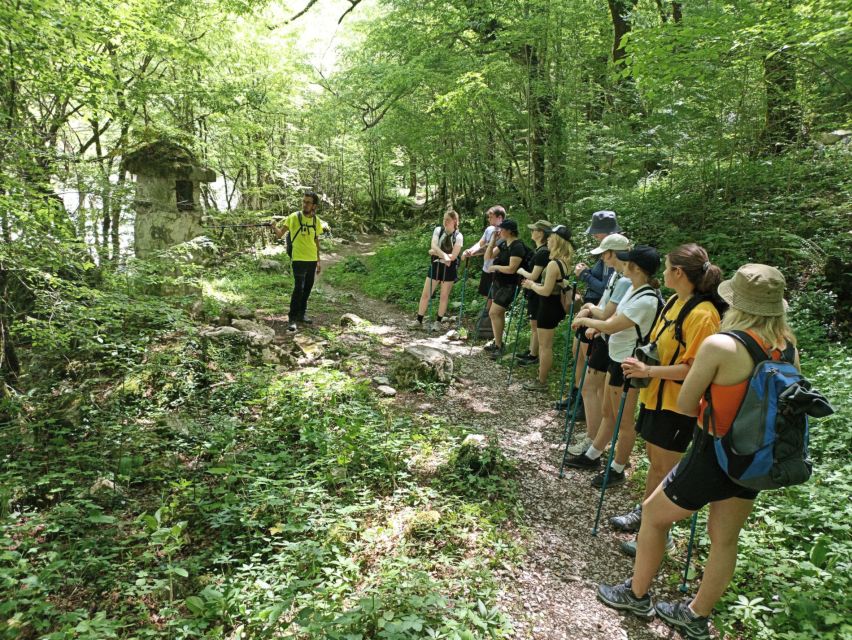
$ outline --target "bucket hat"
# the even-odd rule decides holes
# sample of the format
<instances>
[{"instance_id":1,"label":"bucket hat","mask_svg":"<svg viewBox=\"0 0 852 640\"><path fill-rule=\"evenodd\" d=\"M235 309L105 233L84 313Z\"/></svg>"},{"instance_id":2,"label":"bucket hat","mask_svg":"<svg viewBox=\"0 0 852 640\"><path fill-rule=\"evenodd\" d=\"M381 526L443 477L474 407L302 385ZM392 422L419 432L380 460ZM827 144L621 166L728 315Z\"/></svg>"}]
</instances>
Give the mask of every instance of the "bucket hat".
<instances>
[{"instance_id":1,"label":"bucket hat","mask_svg":"<svg viewBox=\"0 0 852 640\"><path fill-rule=\"evenodd\" d=\"M615 233L620 233L621 231L616 219L616 215L615 211L603 210L592 214L592 224L587 228L586 233L590 235L604 233L608 234Z\"/></svg>"},{"instance_id":2,"label":"bucket hat","mask_svg":"<svg viewBox=\"0 0 852 640\"><path fill-rule=\"evenodd\" d=\"M552 230L553 224L548 221L544 220L539 220L534 223L527 225L527 228L531 230L539 230L548 233Z\"/></svg>"},{"instance_id":3,"label":"bucket hat","mask_svg":"<svg viewBox=\"0 0 852 640\"><path fill-rule=\"evenodd\" d=\"M751 263L741 266L732 278L721 282L718 287L718 293L731 307L750 314L760 316L782 316L788 307L784 297L786 282L784 277L778 269L767 265Z\"/></svg>"}]
</instances>

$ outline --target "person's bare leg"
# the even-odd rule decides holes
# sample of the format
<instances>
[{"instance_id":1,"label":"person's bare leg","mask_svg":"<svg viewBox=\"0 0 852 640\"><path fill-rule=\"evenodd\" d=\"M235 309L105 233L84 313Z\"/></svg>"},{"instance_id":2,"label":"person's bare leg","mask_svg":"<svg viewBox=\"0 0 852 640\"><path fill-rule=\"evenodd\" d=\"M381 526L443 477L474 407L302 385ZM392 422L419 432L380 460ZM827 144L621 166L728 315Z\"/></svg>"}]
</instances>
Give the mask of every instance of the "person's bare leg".
<instances>
[{"instance_id":1,"label":"person's bare leg","mask_svg":"<svg viewBox=\"0 0 852 640\"><path fill-rule=\"evenodd\" d=\"M605 451L611 440L614 431L616 418L620 401L621 387L614 387L609 384L611 374L607 373L605 379L603 390L603 416L592 446L601 451Z\"/></svg>"},{"instance_id":2,"label":"person's bare leg","mask_svg":"<svg viewBox=\"0 0 852 640\"><path fill-rule=\"evenodd\" d=\"M530 320L530 329L531 333L529 351L532 356L539 356L539 346L537 328L537 320Z\"/></svg>"},{"instance_id":3,"label":"person's bare leg","mask_svg":"<svg viewBox=\"0 0 852 640\"><path fill-rule=\"evenodd\" d=\"M682 453L667 450L655 445L648 443L646 449L650 464L646 478L646 482L645 491L643 499L649 498L655 489L678 463L682 457Z\"/></svg>"},{"instance_id":4,"label":"person's bare leg","mask_svg":"<svg viewBox=\"0 0 852 640\"><path fill-rule=\"evenodd\" d=\"M440 298L438 312L438 316L445 318L449 300L454 283L450 281L448 282L441 282L440 287L441 285Z\"/></svg>"},{"instance_id":5,"label":"person's bare leg","mask_svg":"<svg viewBox=\"0 0 852 640\"><path fill-rule=\"evenodd\" d=\"M631 586L635 595L641 598L648 592L652 581L658 570L664 556L668 533L673 523L690 517L693 512L682 508L673 503L659 485L650 498L643 503L642 521L637 540L637 547Z\"/></svg>"},{"instance_id":6,"label":"person's bare leg","mask_svg":"<svg viewBox=\"0 0 852 640\"><path fill-rule=\"evenodd\" d=\"M584 342L581 342L577 360L574 364L575 368L574 373L574 384L578 386L580 377L582 373L582 368L587 354L588 344ZM578 340L575 336L572 345L572 355L576 349Z\"/></svg>"},{"instance_id":7,"label":"person's bare leg","mask_svg":"<svg viewBox=\"0 0 852 640\"><path fill-rule=\"evenodd\" d=\"M425 315L427 310L430 296L430 278L426 277L424 281L424 285L419 304L418 309L418 315ZM434 291L434 288L431 290ZM431 281L434 283L435 281Z\"/></svg>"},{"instance_id":8,"label":"person's bare leg","mask_svg":"<svg viewBox=\"0 0 852 640\"><path fill-rule=\"evenodd\" d=\"M552 350L554 331L553 329L542 329L537 329L539 346L539 382L546 384L548 374L552 366L552 361L553 357Z\"/></svg>"},{"instance_id":9,"label":"person's bare leg","mask_svg":"<svg viewBox=\"0 0 852 640\"><path fill-rule=\"evenodd\" d=\"M708 531L711 542L710 551L699 589L691 605L693 612L699 616L709 616L712 610L727 588L736 567L738 536L752 510L754 501L737 498L711 503L709 508L708 523Z\"/></svg>"},{"instance_id":10,"label":"person's bare leg","mask_svg":"<svg viewBox=\"0 0 852 640\"><path fill-rule=\"evenodd\" d=\"M603 396L603 387L606 374L597 370L587 369L582 391L583 403L585 413L586 425L586 435L590 440L594 440L596 436L604 415Z\"/></svg>"},{"instance_id":11,"label":"person's bare leg","mask_svg":"<svg viewBox=\"0 0 852 640\"><path fill-rule=\"evenodd\" d=\"M505 315L507 309L493 302L489 310L489 316L491 320L493 334L495 345L498 347L502 347L503 330L505 325Z\"/></svg>"}]
</instances>

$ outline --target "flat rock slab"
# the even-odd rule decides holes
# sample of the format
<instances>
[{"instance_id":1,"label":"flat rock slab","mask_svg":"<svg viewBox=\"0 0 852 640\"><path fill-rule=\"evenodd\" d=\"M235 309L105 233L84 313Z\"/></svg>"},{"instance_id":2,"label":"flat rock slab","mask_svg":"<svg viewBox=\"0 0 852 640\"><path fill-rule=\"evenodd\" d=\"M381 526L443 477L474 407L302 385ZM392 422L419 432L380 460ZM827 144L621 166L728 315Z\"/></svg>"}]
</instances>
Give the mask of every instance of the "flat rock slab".
<instances>
[{"instance_id":1,"label":"flat rock slab","mask_svg":"<svg viewBox=\"0 0 852 640\"><path fill-rule=\"evenodd\" d=\"M396 396L397 392L394 388L388 385L381 385L377 387L379 393L386 397L392 397Z\"/></svg>"},{"instance_id":2,"label":"flat rock slab","mask_svg":"<svg viewBox=\"0 0 852 640\"><path fill-rule=\"evenodd\" d=\"M271 344L275 336L275 332L271 327L251 320L243 319L236 319L231 322L232 327L237 329L243 333L243 339L248 343L254 346L265 346Z\"/></svg>"}]
</instances>

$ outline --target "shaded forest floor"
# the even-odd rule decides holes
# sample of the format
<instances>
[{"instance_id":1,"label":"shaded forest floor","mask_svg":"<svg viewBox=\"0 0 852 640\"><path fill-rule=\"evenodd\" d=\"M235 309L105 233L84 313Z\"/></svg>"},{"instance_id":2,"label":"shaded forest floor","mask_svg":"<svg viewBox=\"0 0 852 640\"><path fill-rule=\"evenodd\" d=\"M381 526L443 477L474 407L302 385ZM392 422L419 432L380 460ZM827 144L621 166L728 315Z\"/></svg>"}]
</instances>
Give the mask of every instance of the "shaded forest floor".
<instances>
[{"instance_id":1,"label":"shaded forest floor","mask_svg":"<svg viewBox=\"0 0 852 640\"><path fill-rule=\"evenodd\" d=\"M611 531L606 519L625 512L636 504L644 476L607 492L598 536L591 535L599 491L590 486L593 473L567 468L563 479L559 478L565 413L553 410L553 398L523 390L522 385L535 377L534 369L515 367L511 384L507 384L509 356L497 364L482 352L481 346L447 338L448 324L443 332L429 333L409 329L412 317L393 306L331 285L321 277L313 294L322 309L325 301L334 301L333 308L316 314L322 323L336 323L341 313L352 312L372 323L367 331L379 338L368 353L369 363L364 375L373 378L387 376L387 366L396 351L407 344L424 344L448 351L454 359L455 378L445 391L434 397L427 393L399 391L392 402L404 412L438 414L450 422L461 422L473 432L495 437L501 450L515 465L523 517L519 534L523 537L525 552L517 562L496 571L501 608L510 616L516 638L639 638L676 637L660 620L649 624L606 608L595 599L597 582L619 582L628 577L633 563L618 551L618 544L629 536ZM673 598L681 597L674 584L684 562L687 529L676 530L677 550L661 574L671 576L667 582L657 581L656 593ZM325 259L330 265L350 255L368 256L383 239L365 235ZM578 421L575 433L582 433L585 425ZM465 295L477 295L471 286ZM553 371L550 378L559 377L559 371Z\"/></svg>"}]
</instances>

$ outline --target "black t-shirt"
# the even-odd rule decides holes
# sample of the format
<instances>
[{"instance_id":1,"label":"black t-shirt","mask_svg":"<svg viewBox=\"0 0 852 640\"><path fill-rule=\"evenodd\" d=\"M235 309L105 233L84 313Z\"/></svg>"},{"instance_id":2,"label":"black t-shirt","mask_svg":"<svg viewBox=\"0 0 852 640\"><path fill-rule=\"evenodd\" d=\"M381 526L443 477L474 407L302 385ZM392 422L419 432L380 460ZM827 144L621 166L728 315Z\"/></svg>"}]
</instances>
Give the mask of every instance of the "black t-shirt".
<instances>
[{"instance_id":1,"label":"black t-shirt","mask_svg":"<svg viewBox=\"0 0 852 640\"><path fill-rule=\"evenodd\" d=\"M494 259L494 264L498 266L509 266L511 257L518 257L522 259L525 256L526 250L525 246L520 239L515 239L508 247L504 240L498 241L497 246L499 251L498 256ZM495 282L502 285L515 285L519 282L517 274L507 274L495 272Z\"/></svg>"},{"instance_id":2,"label":"black t-shirt","mask_svg":"<svg viewBox=\"0 0 852 640\"><path fill-rule=\"evenodd\" d=\"M536 283L541 283L543 280L546 268L550 260L550 255L548 247L546 245L542 245L535 249L533 257L533 270L538 266L542 267L542 271ZM530 289L526 289L525 294L528 298L535 293Z\"/></svg>"}]
</instances>

